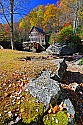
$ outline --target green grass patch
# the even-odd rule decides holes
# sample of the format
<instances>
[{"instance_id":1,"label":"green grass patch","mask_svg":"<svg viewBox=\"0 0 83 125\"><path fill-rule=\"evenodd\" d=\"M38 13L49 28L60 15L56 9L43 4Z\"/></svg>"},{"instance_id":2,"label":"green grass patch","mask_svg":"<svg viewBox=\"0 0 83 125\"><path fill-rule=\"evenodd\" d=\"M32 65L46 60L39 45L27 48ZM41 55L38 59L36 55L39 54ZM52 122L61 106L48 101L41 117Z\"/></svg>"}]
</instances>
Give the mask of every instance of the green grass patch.
<instances>
[{"instance_id":1,"label":"green grass patch","mask_svg":"<svg viewBox=\"0 0 83 125\"><path fill-rule=\"evenodd\" d=\"M83 65L83 58L81 58L79 65Z\"/></svg>"},{"instance_id":2,"label":"green grass patch","mask_svg":"<svg viewBox=\"0 0 83 125\"><path fill-rule=\"evenodd\" d=\"M64 111L60 111L55 114L48 114L45 116L44 116L43 120L45 125L68 125L68 118L65 113Z\"/></svg>"}]
</instances>

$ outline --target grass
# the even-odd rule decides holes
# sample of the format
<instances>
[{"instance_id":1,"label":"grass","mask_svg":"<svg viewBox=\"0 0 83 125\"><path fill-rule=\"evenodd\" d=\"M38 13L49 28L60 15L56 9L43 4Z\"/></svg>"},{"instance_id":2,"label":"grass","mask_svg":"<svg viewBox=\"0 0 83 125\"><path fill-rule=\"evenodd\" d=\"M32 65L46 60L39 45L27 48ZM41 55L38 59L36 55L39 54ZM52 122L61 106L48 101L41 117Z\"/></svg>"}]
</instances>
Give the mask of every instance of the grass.
<instances>
[{"instance_id":1,"label":"grass","mask_svg":"<svg viewBox=\"0 0 83 125\"><path fill-rule=\"evenodd\" d=\"M35 60L31 61L21 61L20 59L28 57L26 56L30 57L34 57L32 56L38 57L43 56L45 57L49 55L44 54L34 53L28 52L30 53L26 52L18 51L4 50L0 50L0 73L4 72L8 72L11 76L11 73L17 70L19 70L23 71L25 67L28 72L28 70L30 71L29 76L30 74L30 72L34 78L34 73L32 74L32 70L33 72L35 68L36 71L36 69L40 70L38 69L42 70L43 68L47 69L46 68L50 70L53 68L54 71L55 68L52 67L55 65L49 61L51 60L45 60L41 61L43 60L37 61L38 60L33 61Z\"/></svg>"},{"instance_id":2,"label":"grass","mask_svg":"<svg viewBox=\"0 0 83 125\"><path fill-rule=\"evenodd\" d=\"M21 101L28 96L24 94L24 88L27 83L28 85L29 80L32 78L36 78L41 73L43 69L48 70L50 70L54 72L56 71L56 65L54 63L47 59L41 60L27 60L29 61L23 60L23 59L27 57L33 57L35 56L37 58L44 56L42 57L46 57L49 55L38 53L25 52L19 51L15 51L3 49L4 50L0 50L0 108L0 125L5 125L9 120L13 119L15 113L16 114L20 114L20 104L22 103ZM10 112L13 114L11 116L7 113ZM20 94L19 95L15 93L19 93L20 90ZM23 84L22 86L20 85Z\"/></svg>"}]
</instances>

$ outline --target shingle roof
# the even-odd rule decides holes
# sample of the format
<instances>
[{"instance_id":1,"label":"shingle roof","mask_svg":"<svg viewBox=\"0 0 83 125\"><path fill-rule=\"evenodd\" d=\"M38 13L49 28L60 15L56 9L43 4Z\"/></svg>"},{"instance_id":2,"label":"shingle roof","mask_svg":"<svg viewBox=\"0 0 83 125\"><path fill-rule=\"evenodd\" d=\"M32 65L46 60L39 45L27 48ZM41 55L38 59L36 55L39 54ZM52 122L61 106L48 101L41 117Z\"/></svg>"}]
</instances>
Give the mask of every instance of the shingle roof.
<instances>
[{"instance_id":1,"label":"shingle roof","mask_svg":"<svg viewBox=\"0 0 83 125\"><path fill-rule=\"evenodd\" d=\"M41 29L37 27L35 27L37 31L43 34L45 34L45 32Z\"/></svg>"},{"instance_id":2,"label":"shingle roof","mask_svg":"<svg viewBox=\"0 0 83 125\"><path fill-rule=\"evenodd\" d=\"M33 29L34 28L39 32L43 34L45 34L45 32L41 29L37 27L33 26L33 28L31 29L30 33Z\"/></svg>"}]
</instances>

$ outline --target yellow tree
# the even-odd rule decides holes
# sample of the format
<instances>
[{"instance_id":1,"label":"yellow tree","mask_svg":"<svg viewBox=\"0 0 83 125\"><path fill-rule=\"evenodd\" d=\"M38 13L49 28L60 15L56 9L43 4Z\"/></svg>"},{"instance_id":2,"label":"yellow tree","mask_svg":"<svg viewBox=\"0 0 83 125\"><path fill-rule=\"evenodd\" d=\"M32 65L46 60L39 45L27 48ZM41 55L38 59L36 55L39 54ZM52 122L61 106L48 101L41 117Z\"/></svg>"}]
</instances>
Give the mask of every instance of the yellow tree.
<instances>
[{"instance_id":1,"label":"yellow tree","mask_svg":"<svg viewBox=\"0 0 83 125\"><path fill-rule=\"evenodd\" d=\"M43 28L43 24L44 16L45 6L44 5L40 5L39 7L38 5L37 16L38 22L38 26L41 28Z\"/></svg>"},{"instance_id":2,"label":"yellow tree","mask_svg":"<svg viewBox=\"0 0 83 125\"><path fill-rule=\"evenodd\" d=\"M56 32L58 24L58 20L60 15L59 11L60 12L59 10L61 9L57 8L54 4L49 4L45 7L44 18L43 25L44 29L48 30L49 33L54 32Z\"/></svg>"},{"instance_id":3,"label":"yellow tree","mask_svg":"<svg viewBox=\"0 0 83 125\"><path fill-rule=\"evenodd\" d=\"M42 5L38 6L31 11L28 15L28 16L30 20L31 29L33 26L37 26L41 28L42 28L42 23L44 16L44 7L45 6Z\"/></svg>"},{"instance_id":4,"label":"yellow tree","mask_svg":"<svg viewBox=\"0 0 83 125\"><path fill-rule=\"evenodd\" d=\"M25 18L24 19L20 19L19 28L20 34L20 38L21 36L22 41L25 41L27 36L27 24Z\"/></svg>"},{"instance_id":5,"label":"yellow tree","mask_svg":"<svg viewBox=\"0 0 83 125\"><path fill-rule=\"evenodd\" d=\"M36 26L38 21L37 18L37 12L31 11L30 14L30 22L31 28L34 26Z\"/></svg>"}]
</instances>

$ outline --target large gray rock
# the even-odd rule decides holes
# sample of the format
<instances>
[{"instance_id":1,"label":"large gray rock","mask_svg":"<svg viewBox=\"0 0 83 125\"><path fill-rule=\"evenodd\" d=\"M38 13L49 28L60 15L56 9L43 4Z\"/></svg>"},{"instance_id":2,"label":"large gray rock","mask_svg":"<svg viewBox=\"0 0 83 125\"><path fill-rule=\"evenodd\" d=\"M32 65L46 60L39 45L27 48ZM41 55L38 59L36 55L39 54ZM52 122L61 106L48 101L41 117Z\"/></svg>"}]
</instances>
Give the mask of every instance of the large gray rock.
<instances>
[{"instance_id":1,"label":"large gray rock","mask_svg":"<svg viewBox=\"0 0 83 125\"><path fill-rule=\"evenodd\" d=\"M56 55L60 55L61 49L62 48L61 45L57 43L58 44L53 44L49 46L46 50L47 53Z\"/></svg>"},{"instance_id":2,"label":"large gray rock","mask_svg":"<svg viewBox=\"0 0 83 125\"><path fill-rule=\"evenodd\" d=\"M30 91L30 95L31 94L39 100L39 101L44 103L46 107L46 109L48 109L50 101L51 101L51 97L52 99L53 97L56 102L60 94L60 89L58 81L52 80L50 77L50 72L48 71L42 71L44 72L40 75L42 76L40 76L36 79L31 81L30 82L27 86L25 90L26 91Z\"/></svg>"},{"instance_id":3,"label":"large gray rock","mask_svg":"<svg viewBox=\"0 0 83 125\"><path fill-rule=\"evenodd\" d=\"M64 100L64 104L66 104L65 108L67 109L67 113L70 114L69 119L68 117L69 124L67 125L74 125L75 120L74 122L75 119L74 116L75 118L75 110L73 105L69 98Z\"/></svg>"},{"instance_id":4,"label":"large gray rock","mask_svg":"<svg viewBox=\"0 0 83 125\"><path fill-rule=\"evenodd\" d=\"M66 71L67 67L67 65L64 59L63 59L59 62L56 75L58 76L61 81L63 77L63 76Z\"/></svg>"},{"instance_id":5,"label":"large gray rock","mask_svg":"<svg viewBox=\"0 0 83 125\"><path fill-rule=\"evenodd\" d=\"M46 50L46 52L51 54L58 55L69 55L74 53L77 52L77 46L71 46L64 44L66 45L62 45L58 43L57 43L50 45Z\"/></svg>"},{"instance_id":6,"label":"large gray rock","mask_svg":"<svg viewBox=\"0 0 83 125\"><path fill-rule=\"evenodd\" d=\"M60 81L61 81L66 71L67 67L67 65L64 59L54 59L56 60L51 60L56 64L57 68L56 73L54 75L54 79Z\"/></svg>"},{"instance_id":7,"label":"large gray rock","mask_svg":"<svg viewBox=\"0 0 83 125\"><path fill-rule=\"evenodd\" d=\"M72 46L66 45L62 45L62 46L61 50L60 55L69 55L73 54L77 52L77 46Z\"/></svg>"}]
</instances>

